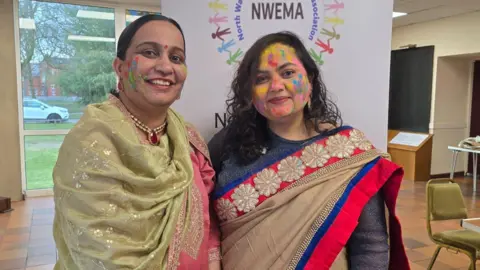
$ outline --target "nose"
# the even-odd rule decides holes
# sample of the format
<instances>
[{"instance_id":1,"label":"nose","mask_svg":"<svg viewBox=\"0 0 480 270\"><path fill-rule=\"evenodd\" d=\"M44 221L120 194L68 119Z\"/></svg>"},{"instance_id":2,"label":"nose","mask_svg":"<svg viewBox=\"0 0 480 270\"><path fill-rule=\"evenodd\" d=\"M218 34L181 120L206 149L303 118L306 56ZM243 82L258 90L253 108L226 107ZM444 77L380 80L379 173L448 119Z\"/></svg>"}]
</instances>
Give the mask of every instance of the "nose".
<instances>
[{"instance_id":1,"label":"nose","mask_svg":"<svg viewBox=\"0 0 480 270\"><path fill-rule=\"evenodd\" d=\"M169 59L167 55L163 55L162 57L158 58L158 59L154 68L155 68L155 71L157 71L161 73L163 75L168 75L173 73L173 68L172 64Z\"/></svg>"},{"instance_id":2,"label":"nose","mask_svg":"<svg viewBox=\"0 0 480 270\"><path fill-rule=\"evenodd\" d=\"M272 79L271 88L272 91L280 91L284 90L284 86L283 81L281 77L277 75L274 75Z\"/></svg>"}]
</instances>

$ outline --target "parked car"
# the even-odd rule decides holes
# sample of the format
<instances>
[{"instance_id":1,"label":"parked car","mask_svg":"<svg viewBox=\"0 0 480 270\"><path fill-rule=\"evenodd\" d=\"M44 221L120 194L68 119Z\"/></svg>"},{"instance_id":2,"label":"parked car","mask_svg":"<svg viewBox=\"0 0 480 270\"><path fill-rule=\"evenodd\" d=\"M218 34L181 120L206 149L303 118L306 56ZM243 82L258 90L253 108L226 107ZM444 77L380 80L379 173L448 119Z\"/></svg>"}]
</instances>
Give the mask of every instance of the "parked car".
<instances>
[{"instance_id":1,"label":"parked car","mask_svg":"<svg viewBox=\"0 0 480 270\"><path fill-rule=\"evenodd\" d=\"M62 107L54 106L49 105L36 99L23 99L23 114L24 120L31 121L35 120L36 121L59 122L67 121L69 118L69 113L68 109Z\"/></svg>"}]
</instances>

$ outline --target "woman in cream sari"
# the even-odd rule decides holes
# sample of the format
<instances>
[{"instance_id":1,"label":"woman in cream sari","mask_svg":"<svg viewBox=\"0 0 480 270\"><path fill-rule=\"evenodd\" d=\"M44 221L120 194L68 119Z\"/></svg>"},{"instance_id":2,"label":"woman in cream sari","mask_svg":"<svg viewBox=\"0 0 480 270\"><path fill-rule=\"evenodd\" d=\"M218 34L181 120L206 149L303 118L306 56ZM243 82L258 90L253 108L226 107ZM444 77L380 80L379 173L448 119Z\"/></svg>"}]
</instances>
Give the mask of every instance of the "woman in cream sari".
<instances>
[{"instance_id":1,"label":"woman in cream sari","mask_svg":"<svg viewBox=\"0 0 480 270\"><path fill-rule=\"evenodd\" d=\"M274 33L259 39L247 52L238 69L232 85L233 96L227 103L231 121L225 130L213 137L209 145L218 177L212 202L221 221L220 227L222 235L222 263L225 269L352 269L356 270L409 269L408 261L404 250L399 222L395 215L395 204L403 174L402 170L377 151L359 130L346 126L337 126L341 121L337 108L328 98L317 67L300 40L292 33ZM388 222L386 221L384 204L388 207Z\"/></svg>"},{"instance_id":2,"label":"woman in cream sari","mask_svg":"<svg viewBox=\"0 0 480 270\"><path fill-rule=\"evenodd\" d=\"M181 116L168 107L179 97L187 75L185 60L185 44L182 30L174 20L158 15L147 15L136 20L125 29L118 42L117 56L113 65L119 79L118 88L105 102L88 106L82 118L66 137L60 151L58 161L54 170L55 213L54 234L59 256L55 269L83 270L104 269L220 269L219 236L216 222L210 218L208 194L213 188L214 172L210 164L207 147L193 127L185 123Z\"/></svg>"}]
</instances>

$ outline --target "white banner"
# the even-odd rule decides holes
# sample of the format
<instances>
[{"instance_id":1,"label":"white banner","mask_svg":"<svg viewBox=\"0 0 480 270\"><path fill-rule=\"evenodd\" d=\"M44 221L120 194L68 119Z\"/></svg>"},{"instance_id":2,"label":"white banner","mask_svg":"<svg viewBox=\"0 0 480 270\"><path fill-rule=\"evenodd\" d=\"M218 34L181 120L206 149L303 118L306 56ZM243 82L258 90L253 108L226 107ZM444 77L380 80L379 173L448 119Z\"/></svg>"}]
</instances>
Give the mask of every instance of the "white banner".
<instances>
[{"instance_id":1,"label":"white banner","mask_svg":"<svg viewBox=\"0 0 480 270\"><path fill-rule=\"evenodd\" d=\"M387 138L388 102L392 15L393 0L273 0L162 0L162 13L177 20L185 32L186 40L187 62L189 73L181 99L173 106L184 116L186 120L193 123L207 140L225 125L225 103L236 66L245 52L258 38L266 34L279 31L290 31L296 33L304 42L311 55L321 67L323 77L332 98L340 107L345 123L363 130L378 148L386 150Z\"/></svg>"}]
</instances>

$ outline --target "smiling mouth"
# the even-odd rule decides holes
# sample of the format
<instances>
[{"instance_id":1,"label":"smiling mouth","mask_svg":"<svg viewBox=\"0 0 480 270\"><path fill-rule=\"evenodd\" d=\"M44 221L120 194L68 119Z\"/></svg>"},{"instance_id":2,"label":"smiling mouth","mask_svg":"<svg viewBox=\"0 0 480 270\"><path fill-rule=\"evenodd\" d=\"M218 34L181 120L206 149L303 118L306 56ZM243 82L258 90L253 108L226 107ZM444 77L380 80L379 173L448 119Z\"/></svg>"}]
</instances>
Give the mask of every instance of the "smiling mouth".
<instances>
[{"instance_id":1,"label":"smiling mouth","mask_svg":"<svg viewBox=\"0 0 480 270\"><path fill-rule=\"evenodd\" d=\"M176 84L171 81L162 79L158 79L148 80L147 78L146 82L155 86L161 86L166 87Z\"/></svg>"},{"instance_id":2,"label":"smiling mouth","mask_svg":"<svg viewBox=\"0 0 480 270\"><path fill-rule=\"evenodd\" d=\"M276 105L281 104L288 100L290 98L286 97L276 97L278 98L273 98L269 100L268 101L268 102Z\"/></svg>"}]
</instances>

